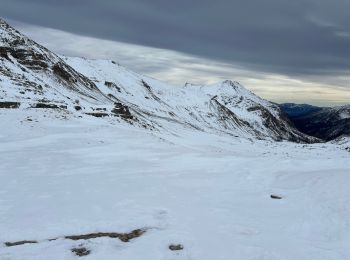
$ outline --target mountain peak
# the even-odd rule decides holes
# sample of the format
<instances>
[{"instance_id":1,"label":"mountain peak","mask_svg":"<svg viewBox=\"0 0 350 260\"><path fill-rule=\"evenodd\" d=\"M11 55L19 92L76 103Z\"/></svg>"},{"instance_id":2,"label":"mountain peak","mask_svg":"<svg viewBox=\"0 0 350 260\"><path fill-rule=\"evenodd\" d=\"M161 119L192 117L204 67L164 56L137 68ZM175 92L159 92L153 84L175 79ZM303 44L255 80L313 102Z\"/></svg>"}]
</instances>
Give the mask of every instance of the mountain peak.
<instances>
[{"instance_id":1,"label":"mountain peak","mask_svg":"<svg viewBox=\"0 0 350 260\"><path fill-rule=\"evenodd\" d=\"M2 18L0 16L0 32L2 31L6 31L20 33L16 30L8 23Z\"/></svg>"},{"instance_id":2,"label":"mountain peak","mask_svg":"<svg viewBox=\"0 0 350 260\"><path fill-rule=\"evenodd\" d=\"M0 24L1 28L3 26L10 26L8 24L4 19L0 17Z\"/></svg>"},{"instance_id":3,"label":"mountain peak","mask_svg":"<svg viewBox=\"0 0 350 260\"><path fill-rule=\"evenodd\" d=\"M226 89L234 90L236 93L239 92L243 94L248 94L248 95L252 94L251 92L247 90L244 86L242 86L239 82L230 80L225 80L220 82L216 85L218 85Z\"/></svg>"},{"instance_id":4,"label":"mountain peak","mask_svg":"<svg viewBox=\"0 0 350 260\"><path fill-rule=\"evenodd\" d=\"M35 43L24 35L22 34L10 25L3 19L0 18L0 42L2 42L2 46L0 47L15 47L19 45L20 45L24 46Z\"/></svg>"},{"instance_id":5,"label":"mountain peak","mask_svg":"<svg viewBox=\"0 0 350 260\"><path fill-rule=\"evenodd\" d=\"M230 80L224 80L220 83L223 85L227 85L235 87L236 86L240 86L239 82Z\"/></svg>"}]
</instances>

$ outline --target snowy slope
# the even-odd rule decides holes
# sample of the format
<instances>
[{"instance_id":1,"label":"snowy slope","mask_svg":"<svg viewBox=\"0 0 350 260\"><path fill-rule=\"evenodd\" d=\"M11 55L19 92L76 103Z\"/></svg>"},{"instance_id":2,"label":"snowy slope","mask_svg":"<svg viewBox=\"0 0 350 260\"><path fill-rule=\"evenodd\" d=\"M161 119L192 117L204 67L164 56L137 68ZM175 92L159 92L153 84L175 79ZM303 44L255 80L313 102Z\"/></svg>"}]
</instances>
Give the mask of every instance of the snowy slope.
<instances>
[{"instance_id":1,"label":"snowy slope","mask_svg":"<svg viewBox=\"0 0 350 260\"><path fill-rule=\"evenodd\" d=\"M285 142L247 141L224 135L196 132L188 128L177 136L164 133L146 131L125 123L112 124L107 120L100 120L93 117L62 119L56 118L55 113L45 115L37 110L14 110L6 111L0 110L0 121L7 126L0 131L0 176L2 187L0 195L0 259L15 260L80 259L70 250L84 247L91 252L82 259L110 260L114 259L195 260L259 259L278 260L346 260L350 258L349 187L350 153L334 144L322 144L304 145ZM146 234L126 242L107 237L74 241L63 237L98 232L129 232L136 229L146 229ZM7 247L3 243L30 240L38 243ZM184 249L176 252L169 250L169 244L182 244ZM282 196L280 200L271 199L270 195Z\"/></svg>"},{"instance_id":2,"label":"snowy slope","mask_svg":"<svg viewBox=\"0 0 350 260\"><path fill-rule=\"evenodd\" d=\"M92 80L104 94L113 98L117 101L121 101L138 114L140 119L155 127L166 128L166 122L176 122L181 125L208 132L220 132L242 137L298 141L312 141L313 139L302 134L295 129L277 106L256 96L238 83L229 80L207 86L199 86L188 84L182 87L172 86L147 77L136 74L111 61L97 60L88 60L81 58L75 58L65 57L64 60L72 67Z\"/></svg>"},{"instance_id":3,"label":"snowy slope","mask_svg":"<svg viewBox=\"0 0 350 260\"><path fill-rule=\"evenodd\" d=\"M72 104L75 98L87 104L104 104L110 102L89 79L74 70L63 62L61 58L23 35L10 26L4 21L0 19L0 60L1 64L0 69L1 99L8 101L19 101L23 102L25 106L29 103L34 104L30 101L48 100L52 103L55 103L67 105Z\"/></svg>"},{"instance_id":4,"label":"snowy slope","mask_svg":"<svg viewBox=\"0 0 350 260\"><path fill-rule=\"evenodd\" d=\"M21 34L1 20L0 25L0 58L1 65L0 70L1 98L4 104L8 102L19 102L21 108L57 106L63 113L77 116L116 117L116 121L125 120L137 127L142 127L156 131L165 131L173 133L185 128L189 128L197 131L223 134L250 139L286 140L298 142L312 142L317 140L301 133L293 126L276 105L260 98L247 90L237 82L225 81L209 86L196 86L188 84L182 87L173 86L132 72L112 61L98 60L88 60L81 58L60 57L34 42Z\"/></svg>"}]
</instances>

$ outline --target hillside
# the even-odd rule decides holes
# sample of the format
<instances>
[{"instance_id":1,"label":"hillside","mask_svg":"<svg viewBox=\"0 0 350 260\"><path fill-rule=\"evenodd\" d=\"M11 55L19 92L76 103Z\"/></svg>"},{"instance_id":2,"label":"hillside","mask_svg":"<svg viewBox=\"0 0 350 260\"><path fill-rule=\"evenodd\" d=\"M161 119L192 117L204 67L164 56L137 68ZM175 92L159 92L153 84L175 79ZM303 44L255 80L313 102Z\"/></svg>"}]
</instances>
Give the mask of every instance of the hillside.
<instances>
[{"instance_id":1,"label":"hillside","mask_svg":"<svg viewBox=\"0 0 350 260\"><path fill-rule=\"evenodd\" d=\"M258 97L236 82L227 80L214 85L204 86L198 86L187 84L181 87L176 87L130 71L113 61L91 60L58 56L18 32L2 20L1 23L0 40L3 44L0 48L1 66L0 77L2 106L6 107L6 102L16 102L20 109L51 108L56 108L74 116L88 115L98 117L107 117L114 116L127 121L137 127L142 127L155 131L170 131L175 128L189 128L199 131L214 133L227 134L236 137L251 139L287 140L297 142L313 142L317 140L299 132L284 115L278 106Z\"/></svg>"},{"instance_id":2,"label":"hillside","mask_svg":"<svg viewBox=\"0 0 350 260\"><path fill-rule=\"evenodd\" d=\"M350 136L350 106L326 107L316 107L308 105L282 104L281 109L287 114L298 130L308 135L316 137L323 140L328 141L335 139L342 136Z\"/></svg>"}]
</instances>

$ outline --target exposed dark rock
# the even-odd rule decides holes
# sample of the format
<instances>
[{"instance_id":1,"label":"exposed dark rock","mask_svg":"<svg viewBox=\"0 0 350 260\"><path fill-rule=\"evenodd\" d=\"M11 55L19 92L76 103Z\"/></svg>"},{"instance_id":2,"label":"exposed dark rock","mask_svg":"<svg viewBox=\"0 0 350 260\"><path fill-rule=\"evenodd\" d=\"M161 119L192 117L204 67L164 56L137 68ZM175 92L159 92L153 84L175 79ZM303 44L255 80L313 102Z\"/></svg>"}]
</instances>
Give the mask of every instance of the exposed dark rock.
<instances>
[{"instance_id":1,"label":"exposed dark rock","mask_svg":"<svg viewBox=\"0 0 350 260\"><path fill-rule=\"evenodd\" d=\"M24 241L9 242L5 242L5 245L8 247L17 246L27 244L31 244L38 243L37 241L31 240L22 240Z\"/></svg>"},{"instance_id":2,"label":"exposed dark rock","mask_svg":"<svg viewBox=\"0 0 350 260\"><path fill-rule=\"evenodd\" d=\"M139 237L145 233L147 231L143 229L137 229L135 230L134 230L129 233L124 233L120 234L119 239L124 242L129 242L129 240Z\"/></svg>"},{"instance_id":3,"label":"exposed dark rock","mask_svg":"<svg viewBox=\"0 0 350 260\"><path fill-rule=\"evenodd\" d=\"M277 195L273 195L273 194L269 196L273 199L282 199L282 197Z\"/></svg>"},{"instance_id":4,"label":"exposed dark rock","mask_svg":"<svg viewBox=\"0 0 350 260\"><path fill-rule=\"evenodd\" d=\"M38 70L40 70L48 68L48 65L47 65L45 56L39 53L37 53L29 49L24 49L21 47L17 47L18 43L14 42L12 42L12 47L0 47L0 57L6 58L6 59L10 61L9 55L10 55L14 58L22 65L31 69Z\"/></svg>"},{"instance_id":5,"label":"exposed dark rock","mask_svg":"<svg viewBox=\"0 0 350 260\"><path fill-rule=\"evenodd\" d=\"M73 107L76 109L74 110L78 111L82 110L82 107L77 105Z\"/></svg>"},{"instance_id":6,"label":"exposed dark rock","mask_svg":"<svg viewBox=\"0 0 350 260\"><path fill-rule=\"evenodd\" d=\"M111 94L106 95L111 99L112 99L115 101L119 99L112 94Z\"/></svg>"},{"instance_id":7,"label":"exposed dark rock","mask_svg":"<svg viewBox=\"0 0 350 260\"><path fill-rule=\"evenodd\" d=\"M85 256L90 254L91 252L91 251L84 247L79 247L77 248L72 248L71 251L76 255L82 257L80 256Z\"/></svg>"},{"instance_id":8,"label":"exposed dark rock","mask_svg":"<svg viewBox=\"0 0 350 260\"><path fill-rule=\"evenodd\" d=\"M52 68L52 69L54 73L55 74L65 80L69 82L69 81L73 81L71 80L73 79L71 74L65 70L62 64L60 63L56 63Z\"/></svg>"},{"instance_id":9,"label":"exposed dark rock","mask_svg":"<svg viewBox=\"0 0 350 260\"><path fill-rule=\"evenodd\" d=\"M117 238L121 240L123 242L129 242L129 240L139 237L145 233L146 231L142 229L138 229L134 230L129 233L123 233L107 232L89 233L91 234L77 235L68 236L64 237L67 239L74 240L85 240L98 238L102 237Z\"/></svg>"},{"instance_id":10,"label":"exposed dark rock","mask_svg":"<svg viewBox=\"0 0 350 260\"><path fill-rule=\"evenodd\" d=\"M80 235L77 235L65 236L64 239L75 240L75 241L80 240L86 240L98 238L102 237L117 238L121 240L123 242L128 242L132 239L137 238L144 234L146 231L146 229L136 229L128 233L105 232L92 233ZM7 247L23 245L24 244L29 244L38 243L38 241L30 240L21 240L23 241L10 242L6 242L4 243ZM47 239L47 241L56 241L54 240L60 239L56 237L56 238Z\"/></svg>"},{"instance_id":11,"label":"exposed dark rock","mask_svg":"<svg viewBox=\"0 0 350 260\"><path fill-rule=\"evenodd\" d=\"M67 109L67 106L65 105L60 105L49 103L37 103L33 105L32 108L40 108L55 109Z\"/></svg>"},{"instance_id":12,"label":"exposed dark rock","mask_svg":"<svg viewBox=\"0 0 350 260\"><path fill-rule=\"evenodd\" d=\"M0 108L4 108L11 109L19 108L20 106L20 102L0 102Z\"/></svg>"},{"instance_id":13,"label":"exposed dark rock","mask_svg":"<svg viewBox=\"0 0 350 260\"><path fill-rule=\"evenodd\" d=\"M113 85L113 83L111 82L105 81L104 85L105 83L105 86L110 87L114 86Z\"/></svg>"},{"instance_id":14,"label":"exposed dark rock","mask_svg":"<svg viewBox=\"0 0 350 260\"><path fill-rule=\"evenodd\" d=\"M107 109L105 108L96 108L93 110L100 111L107 111Z\"/></svg>"},{"instance_id":15,"label":"exposed dark rock","mask_svg":"<svg viewBox=\"0 0 350 260\"><path fill-rule=\"evenodd\" d=\"M121 88L116 85L115 83L106 81L105 82L104 84L108 87L110 88L114 88L117 89L118 92L121 92Z\"/></svg>"},{"instance_id":16,"label":"exposed dark rock","mask_svg":"<svg viewBox=\"0 0 350 260\"><path fill-rule=\"evenodd\" d=\"M143 80L141 82L143 86L147 89L148 92L154 100L159 101L161 100L153 93L153 92L151 87L148 83Z\"/></svg>"},{"instance_id":17,"label":"exposed dark rock","mask_svg":"<svg viewBox=\"0 0 350 260\"><path fill-rule=\"evenodd\" d=\"M184 246L180 244L171 244L170 246L169 244L169 249L172 251L177 251L185 249L184 248Z\"/></svg>"},{"instance_id":18,"label":"exposed dark rock","mask_svg":"<svg viewBox=\"0 0 350 260\"><path fill-rule=\"evenodd\" d=\"M128 106L125 105L119 102L116 102L115 105L114 109L111 110L111 112L117 116L119 116L123 118L124 119L133 119L133 116L132 116L128 107Z\"/></svg>"},{"instance_id":19,"label":"exposed dark rock","mask_svg":"<svg viewBox=\"0 0 350 260\"><path fill-rule=\"evenodd\" d=\"M92 112L90 113L85 113L85 114L96 117L106 117L110 115L107 113L95 112L97 113Z\"/></svg>"},{"instance_id":20,"label":"exposed dark rock","mask_svg":"<svg viewBox=\"0 0 350 260\"><path fill-rule=\"evenodd\" d=\"M4 58L10 61L10 59L8 55L9 51L9 48L4 47L0 47L0 57Z\"/></svg>"}]
</instances>

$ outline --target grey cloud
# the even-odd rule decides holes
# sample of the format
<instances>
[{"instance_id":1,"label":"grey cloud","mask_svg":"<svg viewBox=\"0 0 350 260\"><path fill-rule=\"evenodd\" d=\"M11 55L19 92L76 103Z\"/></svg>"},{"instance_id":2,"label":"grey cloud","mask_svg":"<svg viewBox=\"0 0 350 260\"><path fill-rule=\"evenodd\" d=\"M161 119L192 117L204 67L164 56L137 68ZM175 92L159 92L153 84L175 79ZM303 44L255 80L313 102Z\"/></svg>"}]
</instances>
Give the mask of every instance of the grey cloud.
<instances>
[{"instance_id":1,"label":"grey cloud","mask_svg":"<svg viewBox=\"0 0 350 260\"><path fill-rule=\"evenodd\" d=\"M350 32L350 17L347 12L350 8L350 1L342 0L263 0L195 0L191 1L185 0L86 0L64 1L44 0L2 0L0 13L3 17L43 26L55 28L79 34L178 51L203 57L241 65L249 69L284 74L293 76L298 75L342 74L350 71L350 37L346 37Z\"/></svg>"},{"instance_id":2,"label":"grey cloud","mask_svg":"<svg viewBox=\"0 0 350 260\"><path fill-rule=\"evenodd\" d=\"M49 28L33 26L26 24L11 21L20 31L57 53L72 56L81 56L89 58L112 59L133 70L173 84L182 85L186 82L198 84L208 84L227 79L237 80L257 94L272 101L279 102L285 102L308 103L318 105L334 105L347 104L350 99L350 76L326 75L305 75L293 78L273 73L263 73L228 63L198 57L173 51L142 46L83 36Z\"/></svg>"}]
</instances>

